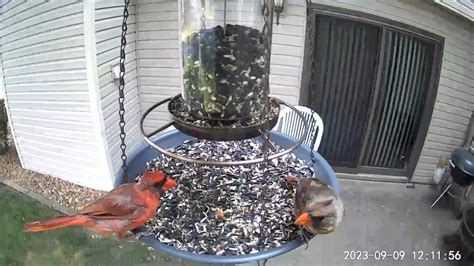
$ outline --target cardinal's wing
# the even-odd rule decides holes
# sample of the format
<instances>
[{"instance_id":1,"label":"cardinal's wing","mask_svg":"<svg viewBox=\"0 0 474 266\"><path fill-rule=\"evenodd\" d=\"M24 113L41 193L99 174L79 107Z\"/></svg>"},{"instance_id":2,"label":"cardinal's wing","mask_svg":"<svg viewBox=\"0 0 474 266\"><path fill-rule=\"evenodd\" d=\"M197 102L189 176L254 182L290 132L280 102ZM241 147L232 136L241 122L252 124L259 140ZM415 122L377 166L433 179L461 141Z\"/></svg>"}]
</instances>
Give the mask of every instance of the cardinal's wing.
<instances>
[{"instance_id":1,"label":"cardinal's wing","mask_svg":"<svg viewBox=\"0 0 474 266\"><path fill-rule=\"evenodd\" d=\"M107 219L126 218L136 213L137 209L146 208L145 202L143 198L139 195L135 188L133 184L125 184L116 188L110 192L104 197L99 199L95 202L83 208L79 213L80 214L98 218L103 219Z\"/></svg>"}]
</instances>

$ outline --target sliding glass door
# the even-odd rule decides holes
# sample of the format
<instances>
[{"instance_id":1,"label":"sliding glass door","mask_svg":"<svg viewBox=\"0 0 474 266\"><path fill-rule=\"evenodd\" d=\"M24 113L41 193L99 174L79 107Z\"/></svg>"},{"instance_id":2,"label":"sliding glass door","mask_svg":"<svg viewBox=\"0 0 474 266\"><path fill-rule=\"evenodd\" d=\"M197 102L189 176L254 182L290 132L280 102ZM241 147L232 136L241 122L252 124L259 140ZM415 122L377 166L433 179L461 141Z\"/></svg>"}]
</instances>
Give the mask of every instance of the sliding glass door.
<instances>
[{"instance_id":1,"label":"sliding glass door","mask_svg":"<svg viewBox=\"0 0 474 266\"><path fill-rule=\"evenodd\" d=\"M312 49L306 49L304 78L301 103L317 111L324 121L325 131L319 151L333 166L348 172L362 172L411 176L419 154L427 129L426 122L431 116L435 91L435 83L442 43L384 23L380 24L351 19L347 16L332 15L327 12L317 13L312 19L314 40L307 40L306 45L312 45ZM314 66L310 65L313 56Z\"/></svg>"},{"instance_id":2,"label":"sliding glass door","mask_svg":"<svg viewBox=\"0 0 474 266\"><path fill-rule=\"evenodd\" d=\"M357 166L363 143L363 137L365 133L368 120L369 106L375 81L374 76L376 69L380 29L374 26L322 16L318 18L316 30L317 36L315 55L314 88L310 89L309 107L317 111L323 119L325 127L324 138L318 151L334 165L350 167Z\"/></svg>"}]
</instances>

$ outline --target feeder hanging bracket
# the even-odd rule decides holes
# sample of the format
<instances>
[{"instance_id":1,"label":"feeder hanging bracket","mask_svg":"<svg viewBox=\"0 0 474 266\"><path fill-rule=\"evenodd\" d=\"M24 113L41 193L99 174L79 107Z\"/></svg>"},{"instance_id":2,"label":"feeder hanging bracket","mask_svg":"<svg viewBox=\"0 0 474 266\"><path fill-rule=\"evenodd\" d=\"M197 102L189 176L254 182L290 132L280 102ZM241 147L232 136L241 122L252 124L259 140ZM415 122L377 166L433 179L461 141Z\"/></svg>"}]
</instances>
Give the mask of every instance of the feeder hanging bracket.
<instances>
[{"instance_id":1,"label":"feeder hanging bracket","mask_svg":"<svg viewBox=\"0 0 474 266\"><path fill-rule=\"evenodd\" d=\"M244 165L255 164L265 162L265 160L272 160L288 154L300 146L306 138L309 131L309 126L303 114L293 106L281 100L273 98L281 105L282 104L293 110L300 118L304 127L304 133L298 141L290 147L284 150L268 156L267 158L260 158L238 161L208 161L195 159L179 155L168 150L153 142L150 138L169 127L174 125L174 122L170 122L147 135L144 130L144 122L147 116L154 110L165 103L169 102L180 95L175 95L177 96L170 97L159 102L150 107L142 116L140 122L140 130L146 142L152 147L156 149L163 154L172 158L173 158L190 163L211 166L229 166Z\"/></svg>"}]
</instances>

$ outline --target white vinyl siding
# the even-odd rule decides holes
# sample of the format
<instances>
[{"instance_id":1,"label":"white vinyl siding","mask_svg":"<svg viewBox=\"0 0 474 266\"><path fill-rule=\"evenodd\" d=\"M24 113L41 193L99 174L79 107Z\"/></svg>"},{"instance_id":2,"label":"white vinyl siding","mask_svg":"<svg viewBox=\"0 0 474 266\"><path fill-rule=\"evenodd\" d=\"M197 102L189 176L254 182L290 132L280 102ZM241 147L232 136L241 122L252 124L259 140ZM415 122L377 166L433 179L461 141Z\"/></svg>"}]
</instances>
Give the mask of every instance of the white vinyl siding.
<instances>
[{"instance_id":1,"label":"white vinyl siding","mask_svg":"<svg viewBox=\"0 0 474 266\"><path fill-rule=\"evenodd\" d=\"M95 27L97 59L97 67L99 80L100 102L105 132L106 143L112 166L114 175L116 175L122 165L119 135L120 131L119 127L118 80L114 81L111 70L113 66L118 66L119 62L121 34L122 30L123 12L124 5L122 0L110 0L106 1L97 1L95 8ZM129 16L127 20L128 29L126 37L127 41L125 66L126 70L125 81L125 106L126 136L127 154L130 155L142 142L142 137L139 130L140 108L137 76L136 43L136 28L135 1L131 1L129 8Z\"/></svg>"},{"instance_id":2,"label":"white vinyl siding","mask_svg":"<svg viewBox=\"0 0 474 266\"><path fill-rule=\"evenodd\" d=\"M99 148L100 142L96 134L94 118L91 107L90 93L88 87L84 42L84 3L69 0L52 2L36 1L2 1L1 12L1 53L3 68L3 77L8 107L19 154L24 168L61 178L82 185L100 189L110 189L112 184L105 157Z\"/></svg>"},{"instance_id":3,"label":"white vinyl siding","mask_svg":"<svg viewBox=\"0 0 474 266\"><path fill-rule=\"evenodd\" d=\"M45 2L41 1L1 0L1 56L7 105L20 157L25 168L62 178L78 184L101 189L110 189L121 164L120 158L118 116L118 81L113 80L111 67L118 64L123 6L122 0L106 0L91 2L94 6L91 21L84 23L84 3L71 0ZM474 105L473 33L472 24L428 1L395 1L381 0L368 2L363 0L344 0L340 1L318 0L314 3L330 5L381 16L432 32L445 38L442 69L434 112L421 156L413 180L419 182L430 182L433 170L439 157L450 153L463 142ZM126 117L127 149L129 156L143 141L138 127L140 114L158 101L181 92L178 33L178 0L135 0L131 3L128 21L126 72ZM299 102L304 49L306 15L304 0L288 0L279 25L274 24L270 82L272 95L295 105ZM165 105L148 116L145 126L146 131L150 132L170 119ZM93 56L85 48L85 43L94 47ZM85 24L93 31L88 33Z\"/></svg>"},{"instance_id":4,"label":"white vinyl siding","mask_svg":"<svg viewBox=\"0 0 474 266\"><path fill-rule=\"evenodd\" d=\"M179 60L178 25L178 2L174 0L158 0L154 1L146 0L138 0L137 13L137 49L139 76L138 81L140 90L141 102L140 108L143 112L157 102L168 97L173 96L181 92ZM150 132L167 122L169 118L166 105L163 105L150 114L145 122L145 131Z\"/></svg>"},{"instance_id":5,"label":"white vinyl siding","mask_svg":"<svg viewBox=\"0 0 474 266\"><path fill-rule=\"evenodd\" d=\"M474 22L474 2L471 0L433 0L434 2L443 7L468 19Z\"/></svg>"}]
</instances>

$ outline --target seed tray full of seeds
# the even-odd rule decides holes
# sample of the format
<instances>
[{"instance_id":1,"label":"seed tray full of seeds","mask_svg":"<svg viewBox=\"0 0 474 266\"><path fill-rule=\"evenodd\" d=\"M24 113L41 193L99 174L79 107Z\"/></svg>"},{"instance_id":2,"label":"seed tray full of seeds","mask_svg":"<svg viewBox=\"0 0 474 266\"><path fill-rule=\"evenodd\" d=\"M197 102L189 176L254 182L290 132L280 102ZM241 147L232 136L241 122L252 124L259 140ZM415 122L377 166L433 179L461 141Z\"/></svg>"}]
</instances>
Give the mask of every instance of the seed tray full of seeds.
<instances>
[{"instance_id":1,"label":"seed tray full of seeds","mask_svg":"<svg viewBox=\"0 0 474 266\"><path fill-rule=\"evenodd\" d=\"M298 227L293 224L294 188L286 183L284 178L291 175L302 178L311 177L314 171L307 163L299 159L293 154L289 154L264 164L245 166L221 167L195 165L161 155L147 164L148 170L162 169L168 172L177 182L178 186L166 192L162 197L157 217L146 224L148 232L161 242L179 249L199 254L220 255L239 255L255 253L278 247L298 237ZM252 159L262 157L262 144L254 139L240 141L220 142L192 139L170 150L175 153L197 159L220 161L235 161ZM276 145L277 151L282 149Z\"/></svg>"}]
</instances>

